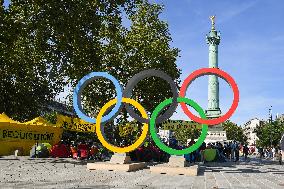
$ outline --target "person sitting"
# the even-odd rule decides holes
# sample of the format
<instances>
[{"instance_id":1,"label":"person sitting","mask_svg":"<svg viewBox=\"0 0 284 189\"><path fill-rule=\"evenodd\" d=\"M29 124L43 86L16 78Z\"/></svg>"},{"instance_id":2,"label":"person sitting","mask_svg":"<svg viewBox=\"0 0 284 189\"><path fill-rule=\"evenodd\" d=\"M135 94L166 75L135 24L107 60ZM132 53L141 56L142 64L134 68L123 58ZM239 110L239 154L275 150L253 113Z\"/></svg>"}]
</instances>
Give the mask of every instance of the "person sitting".
<instances>
[{"instance_id":1,"label":"person sitting","mask_svg":"<svg viewBox=\"0 0 284 189\"><path fill-rule=\"evenodd\" d=\"M88 158L89 153L89 149L87 145L85 143L81 143L77 146L78 152L78 159L84 159Z\"/></svg>"},{"instance_id":2,"label":"person sitting","mask_svg":"<svg viewBox=\"0 0 284 189\"><path fill-rule=\"evenodd\" d=\"M94 160L96 156L99 151L98 147L96 145L92 145L89 151L89 158L90 160Z\"/></svg>"},{"instance_id":3,"label":"person sitting","mask_svg":"<svg viewBox=\"0 0 284 189\"><path fill-rule=\"evenodd\" d=\"M72 158L77 159L77 149L75 145L73 143L70 147L71 154Z\"/></svg>"}]
</instances>

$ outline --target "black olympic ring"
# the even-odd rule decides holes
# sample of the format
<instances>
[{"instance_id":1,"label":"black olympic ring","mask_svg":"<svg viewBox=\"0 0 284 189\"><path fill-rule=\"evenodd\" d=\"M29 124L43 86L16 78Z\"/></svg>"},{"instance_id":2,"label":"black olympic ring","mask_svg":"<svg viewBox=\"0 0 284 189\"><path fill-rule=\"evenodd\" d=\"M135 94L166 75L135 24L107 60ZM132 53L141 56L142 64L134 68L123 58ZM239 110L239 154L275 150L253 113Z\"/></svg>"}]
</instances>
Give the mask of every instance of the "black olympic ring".
<instances>
[{"instance_id":1,"label":"black olympic ring","mask_svg":"<svg viewBox=\"0 0 284 189\"><path fill-rule=\"evenodd\" d=\"M168 82L170 85L173 95L173 102L169 107L163 114L159 115L156 121L156 124L161 123L171 117L176 110L178 103L177 99L178 97L178 90L176 85L170 76L165 73L165 72L153 69L149 69L149 70L142 71L133 76L129 81L125 88L123 92L123 97L130 98L131 98L132 94L132 91L137 83L142 80L149 77L153 76L158 77ZM143 118L135 112L133 108L129 104L125 103L125 107L130 116L135 119L141 123L149 123L150 119L147 119Z\"/></svg>"}]
</instances>

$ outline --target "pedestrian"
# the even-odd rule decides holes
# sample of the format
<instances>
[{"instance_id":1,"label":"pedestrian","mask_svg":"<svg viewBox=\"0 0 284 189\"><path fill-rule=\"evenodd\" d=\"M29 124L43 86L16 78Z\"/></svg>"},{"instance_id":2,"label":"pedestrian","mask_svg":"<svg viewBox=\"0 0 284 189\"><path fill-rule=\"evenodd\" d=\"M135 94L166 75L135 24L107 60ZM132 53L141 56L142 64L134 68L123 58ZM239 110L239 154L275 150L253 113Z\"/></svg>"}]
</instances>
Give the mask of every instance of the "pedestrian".
<instances>
[{"instance_id":1,"label":"pedestrian","mask_svg":"<svg viewBox=\"0 0 284 189\"><path fill-rule=\"evenodd\" d=\"M231 161L234 161L235 157L235 150L236 146L235 141L233 141L230 146L231 152L231 159L230 157Z\"/></svg>"},{"instance_id":2,"label":"pedestrian","mask_svg":"<svg viewBox=\"0 0 284 189\"><path fill-rule=\"evenodd\" d=\"M235 162L239 161L239 145L236 141L235 146L235 152L234 150L235 154Z\"/></svg>"},{"instance_id":3,"label":"pedestrian","mask_svg":"<svg viewBox=\"0 0 284 189\"><path fill-rule=\"evenodd\" d=\"M226 143L225 146L226 158L229 159L230 159L231 151L230 147L230 143Z\"/></svg>"},{"instance_id":4,"label":"pedestrian","mask_svg":"<svg viewBox=\"0 0 284 189\"><path fill-rule=\"evenodd\" d=\"M279 150L279 164L282 165L282 150Z\"/></svg>"},{"instance_id":5,"label":"pedestrian","mask_svg":"<svg viewBox=\"0 0 284 189\"><path fill-rule=\"evenodd\" d=\"M217 147L218 157L220 162L225 162L226 160L226 158L224 154L224 149L223 145L219 142L217 143Z\"/></svg>"},{"instance_id":6,"label":"pedestrian","mask_svg":"<svg viewBox=\"0 0 284 189\"><path fill-rule=\"evenodd\" d=\"M258 150L260 158L264 158L264 151L262 147L261 146Z\"/></svg>"},{"instance_id":7,"label":"pedestrian","mask_svg":"<svg viewBox=\"0 0 284 189\"><path fill-rule=\"evenodd\" d=\"M245 144L243 148L243 154L245 158L245 160L247 160L248 152L249 154L249 149L246 144Z\"/></svg>"},{"instance_id":8,"label":"pedestrian","mask_svg":"<svg viewBox=\"0 0 284 189\"><path fill-rule=\"evenodd\" d=\"M204 162L205 159L204 158L204 152L206 148L206 144L207 143L203 142L199 149L200 155L200 160L203 164Z\"/></svg>"},{"instance_id":9,"label":"pedestrian","mask_svg":"<svg viewBox=\"0 0 284 189\"><path fill-rule=\"evenodd\" d=\"M195 155L196 157L195 151L191 152L189 155L189 159L190 163L195 163L196 158ZM188 147L190 147L195 144L195 142L193 138L190 139L192 140L188 143Z\"/></svg>"},{"instance_id":10,"label":"pedestrian","mask_svg":"<svg viewBox=\"0 0 284 189\"><path fill-rule=\"evenodd\" d=\"M272 149L272 156L273 160L275 160L275 156L276 150L274 146Z\"/></svg>"},{"instance_id":11,"label":"pedestrian","mask_svg":"<svg viewBox=\"0 0 284 189\"><path fill-rule=\"evenodd\" d=\"M282 159L284 155L284 134L283 134L280 141L280 149L279 149L281 156L281 165L282 163Z\"/></svg>"},{"instance_id":12,"label":"pedestrian","mask_svg":"<svg viewBox=\"0 0 284 189\"><path fill-rule=\"evenodd\" d=\"M268 150L269 155L269 159L270 157L272 160L273 156L273 153L272 148L271 146Z\"/></svg>"}]
</instances>

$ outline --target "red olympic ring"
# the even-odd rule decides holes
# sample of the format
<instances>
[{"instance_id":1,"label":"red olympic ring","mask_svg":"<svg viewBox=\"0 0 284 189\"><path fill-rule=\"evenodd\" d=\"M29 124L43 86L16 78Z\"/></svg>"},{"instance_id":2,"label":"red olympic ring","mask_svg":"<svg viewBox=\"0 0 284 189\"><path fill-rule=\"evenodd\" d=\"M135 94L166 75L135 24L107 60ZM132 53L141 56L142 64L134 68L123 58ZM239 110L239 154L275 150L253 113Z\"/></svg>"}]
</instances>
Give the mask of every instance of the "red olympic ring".
<instances>
[{"instance_id":1,"label":"red olympic ring","mask_svg":"<svg viewBox=\"0 0 284 189\"><path fill-rule=\"evenodd\" d=\"M218 118L205 120L205 119L200 118L191 113L185 103L180 103L183 110L186 115L191 119L196 122L203 124L212 125L210 126L216 125L225 121L230 118L236 109L238 105L239 99L239 92L238 87L236 83L232 77L227 73L219 69L215 68L204 68L197 70L190 74L184 81L181 87L180 92L180 97L185 97L185 94L188 87L196 78L206 75L215 75L220 77L224 79L232 88L234 95L233 103L232 104L230 108L226 114Z\"/></svg>"}]
</instances>

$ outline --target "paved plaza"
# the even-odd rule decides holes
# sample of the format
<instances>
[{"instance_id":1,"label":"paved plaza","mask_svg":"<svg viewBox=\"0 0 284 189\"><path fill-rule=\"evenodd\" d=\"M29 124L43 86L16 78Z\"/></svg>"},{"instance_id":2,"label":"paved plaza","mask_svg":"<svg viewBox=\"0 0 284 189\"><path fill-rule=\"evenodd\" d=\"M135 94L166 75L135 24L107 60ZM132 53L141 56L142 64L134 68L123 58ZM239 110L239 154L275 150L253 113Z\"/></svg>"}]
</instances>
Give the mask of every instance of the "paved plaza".
<instances>
[{"instance_id":1,"label":"paved plaza","mask_svg":"<svg viewBox=\"0 0 284 189\"><path fill-rule=\"evenodd\" d=\"M21 157L18 161L11 157L0 158L0 188L82 188L89 189L94 188L98 189L117 188L136 188L134 189L145 188L151 189L158 188L190 188L199 189L208 188L212 189L231 188L255 188L259 189L280 188L284 189L284 166L270 161L260 161L254 158L249 162L241 162L236 164L232 162L224 163L213 163L202 165L198 176L194 177L180 175L178 176L171 176L164 174L151 174L149 169L140 170L135 172L92 171L86 170L86 162L69 159L34 159L32 160L27 157Z\"/></svg>"}]
</instances>

